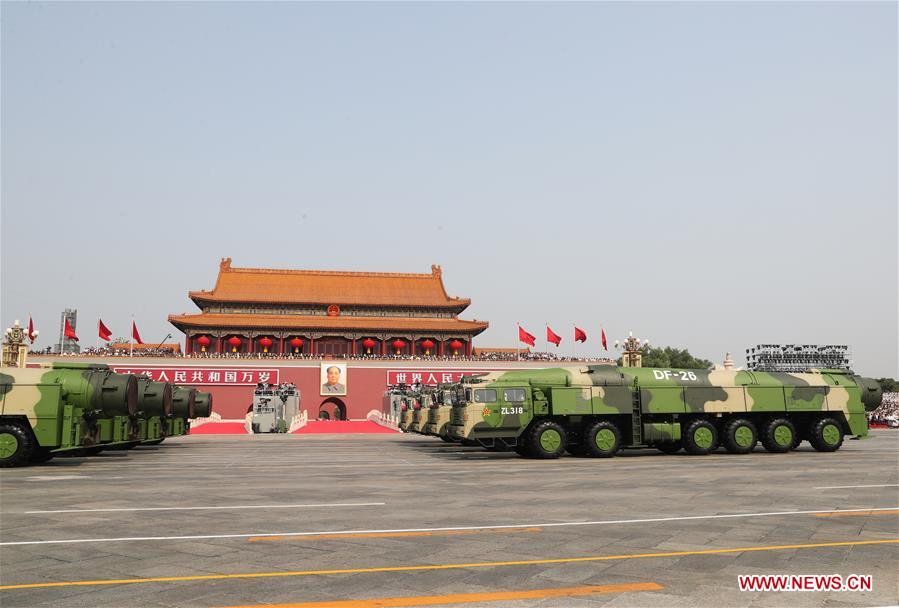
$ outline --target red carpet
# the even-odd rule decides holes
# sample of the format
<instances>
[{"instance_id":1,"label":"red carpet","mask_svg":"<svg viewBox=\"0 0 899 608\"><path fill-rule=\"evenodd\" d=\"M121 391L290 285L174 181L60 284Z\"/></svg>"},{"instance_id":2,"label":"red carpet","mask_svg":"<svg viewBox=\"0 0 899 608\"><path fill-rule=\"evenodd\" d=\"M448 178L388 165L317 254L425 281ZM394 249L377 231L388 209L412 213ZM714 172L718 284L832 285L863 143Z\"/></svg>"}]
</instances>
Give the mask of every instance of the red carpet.
<instances>
[{"instance_id":1,"label":"red carpet","mask_svg":"<svg viewBox=\"0 0 899 608\"><path fill-rule=\"evenodd\" d=\"M295 431L295 434L360 434L383 433L394 433L399 432L367 420L357 421L358 420L344 421L309 421L307 425Z\"/></svg>"},{"instance_id":2,"label":"red carpet","mask_svg":"<svg viewBox=\"0 0 899 608\"><path fill-rule=\"evenodd\" d=\"M210 434L224 435L237 434L247 434L245 427L243 422L210 422L191 429L189 435Z\"/></svg>"}]
</instances>

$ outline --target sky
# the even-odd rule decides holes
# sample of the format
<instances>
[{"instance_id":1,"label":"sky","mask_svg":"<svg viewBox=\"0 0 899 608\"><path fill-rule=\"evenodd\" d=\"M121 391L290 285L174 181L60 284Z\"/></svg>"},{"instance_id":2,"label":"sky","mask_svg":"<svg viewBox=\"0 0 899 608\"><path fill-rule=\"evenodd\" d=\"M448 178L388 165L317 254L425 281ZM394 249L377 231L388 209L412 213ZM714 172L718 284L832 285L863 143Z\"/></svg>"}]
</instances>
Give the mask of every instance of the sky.
<instances>
[{"instance_id":1,"label":"sky","mask_svg":"<svg viewBox=\"0 0 899 608\"><path fill-rule=\"evenodd\" d=\"M243 267L426 273L440 263L448 293L473 300L461 317L491 322L475 345L514 347L519 323L543 340L545 322L563 337L560 354L598 355L600 325L611 342L632 333L657 345L672 345L717 362L729 351L740 366L745 349L759 343L850 344L858 373L897 378L897 4L893 2L537 3L3 3L0 7L0 205L0 321L6 326L31 314L41 334L38 348L56 342L61 309L76 308L82 346L94 346L97 315L118 335L128 335L132 314L146 342L183 335L167 322L167 314L197 311L186 292L213 287L222 256ZM573 324L588 331L588 343L572 347Z\"/></svg>"}]
</instances>

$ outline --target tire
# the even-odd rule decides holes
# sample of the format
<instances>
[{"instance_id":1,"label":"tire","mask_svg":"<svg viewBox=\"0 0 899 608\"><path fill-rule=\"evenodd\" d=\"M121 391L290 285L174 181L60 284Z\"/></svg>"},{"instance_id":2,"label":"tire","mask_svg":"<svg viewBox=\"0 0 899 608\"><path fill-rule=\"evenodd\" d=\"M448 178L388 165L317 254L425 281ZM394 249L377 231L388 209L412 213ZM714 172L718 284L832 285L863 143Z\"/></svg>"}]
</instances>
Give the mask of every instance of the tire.
<instances>
[{"instance_id":1,"label":"tire","mask_svg":"<svg viewBox=\"0 0 899 608\"><path fill-rule=\"evenodd\" d=\"M686 452L692 455L706 455L715 450L718 446L718 435L717 430L711 422L703 419L698 419L689 424L686 431L682 436L682 441Z\"/></svg>"},{"instance_id":2,"label":"tire","mask_svg":"<svg viewBox=\"0 0 899 608\"><path fill-rule=\"evenodd\" d=\"M621 435L616 425L611 422L605 421L601 421L596 423L589 428L585 434L583 443L587 454L592 457L599 458L607 458L612 457L619 451L621 444Z\"/></svg>"},{"instance_id":3,"label":"tire","mask_svg":"<svg viewBox=\"0 0 899 608\"><path fill-rule=\"evenodd\" d=\"M41 464L49 461L54 458L55 454L48 448L36 447L33 452L29 460L30 464Z\"/></svg>"},{"instance_id":4,"label":"tire","mask_svg":"<svg viewBox=\"0 0 899 608\"><path fill-rule=\"evenodd\" d=\"M561 425L549 420L545 420L536 425L530 435L529 447L531 456L540 459L555 459L560 457L563 453L567 444L567 436L565 431Z\"/></svg>"},{"instance_id":5,"label":"tire","mask_svg":"<svg viewBox=\"0 0 899 608\"><path fill-rule=\"evenodd\" d=\"M844 433L841 424L834 418L827 417L817 421L812 424L809 440L814 449L821 452L834 452L840 448L844 439Z\"/></svg>"},{"instance_id":6,"label":"tire","mask_svg":"<svg viewBox=\"0 0 899 608\"><path fill-rule=\"evenodd\" d=\"M524 457L530 457L530 453L526 445L518 444L513 449L517 455Z\"/></svg>"},{"instance_id":7,"label":"tire","mask_svg":"<svg viewBox=\"0 0 899 608\"><path fill-rule=\"evenodd\" d=\"M727 423L724 428L723 435L723 445L729 453L736 454L747 454L753 451L758 442L758 433L754 424L749 420L745 418L736 418Z\"/></svg>"},{"instance_id":8,"label":"tire","mask_svg":"<svg viewBox=\"0 0 899 608\"><path fill-rule=\"evenodd\" d=\"M766 425L762 435L762 443L766 450L772 453L785 453L791 450L796 436L796 429L792 422L785 418L774 418Z\"/></svg>"},{"instance_id":9,"label":"tire","mask_svg":"<svg viewBox=\"0 0 899 608\"><path fill-rule=\"evenodd\" d=\"M440 439L445 442L450 443L454 443L452 442L456 441L447 435L439 435Z\"/></svg>"},{"instance_id":10,"label":"tire","mask_svg":"<svg viewBox=\"0 0 899 608\"><path fill-rule=\"evenodd\" d=\"M683 442L680 440L676 440L674 441L669 441L656 443L654 447L664 453L669 455L674 454L680 451L683 447Z\"/></svg>"},{"instance_id":11,"label":"tire","mask_svg":"<svg viewBox=\"0 0 899 608\"><path fill-rule=\"evenodd\" d=\"M24 466L28 464L34 451L34 442L30 432L21 425L16 423L1 423L0 428L0 464L1 468Z\"/></svg>"}]
</instances>

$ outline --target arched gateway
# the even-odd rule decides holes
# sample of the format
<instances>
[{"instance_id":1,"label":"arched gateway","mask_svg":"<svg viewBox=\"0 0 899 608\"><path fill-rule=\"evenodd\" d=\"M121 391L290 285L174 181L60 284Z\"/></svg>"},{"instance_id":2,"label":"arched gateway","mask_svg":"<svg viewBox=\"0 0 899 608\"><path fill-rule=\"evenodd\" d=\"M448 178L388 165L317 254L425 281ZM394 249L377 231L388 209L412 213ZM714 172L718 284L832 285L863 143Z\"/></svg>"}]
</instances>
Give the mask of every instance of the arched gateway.
<instances>
[{"instance_id":1,"label":"arched gateway","mask_svg":"<svg viewBox=\"0 0 899 608\"><path fill-rule=\"evenodd\" d=\"M334 397L330 397L321 402L317 418L327 420L347 420L347 409L345 404L341 399Z\"/></svg>"}]
</instances>

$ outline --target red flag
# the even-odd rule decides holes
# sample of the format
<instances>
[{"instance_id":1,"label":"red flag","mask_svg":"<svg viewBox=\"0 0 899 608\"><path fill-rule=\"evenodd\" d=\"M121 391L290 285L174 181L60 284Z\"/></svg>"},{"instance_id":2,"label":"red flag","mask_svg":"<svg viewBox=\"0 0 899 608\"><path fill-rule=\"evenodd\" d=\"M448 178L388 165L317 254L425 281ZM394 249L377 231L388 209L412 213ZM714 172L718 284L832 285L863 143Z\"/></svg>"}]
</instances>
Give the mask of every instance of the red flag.
<instances>
[{"instance_id":1,"label":"red flag","mask_svg":"<svg viewBox=\"0 0 899 608\"><path fill-rule=\"evenodd\" d=\"M111 340L111 330L103 323L101 319L98 319L98 328L99 338L105 341Z\"/></svg>"},{"instance_id":2,"label":"red flag","mask_svg":"<svg viewBox=\"0 0 899 608\"><path fill-rule=\"evenodd\" d=\"M585 332L581 329L575 326L574 339L576 342L586 342L587 336Z\"/></svg>"},{"instance_id":3,"label":"red flag","mask_svg":"<svg viewBox=\"0 0 899 608\"><path fill-rule=\"evenodd\" d=\"M33 321L31 316L29 315L28 331L27 336L32 345L35 341L38 333L34 330L34 326Z\"/></svg>"},{"instance_id":4,"label":"red flag","mask_svg":"<svg viewBox=\"0 0 899 608\"><path fill-rule=\"evenodd\" d=\"M519 340L531 346L535 346L535 336L529 333L520 326L519 327Z\"/></svg>"},{"instance_id":5,"label":"red flag","mask_svg":"<svg viewBox=\"0 0 899 608\"><path fill-rule=\"evenodd\" d=\"M601 328L601 340L603 348L607 351L608 350L607 346L606 337L604 330L604 329Z\"/></svg>"},{"instance_id":6,"label":"red flag","mask_svg":"<svg viewBox=\"0 0 899 608\"><path fill-rule=\"evenodd\" d=\"M138 344L144 344L140 337L134 321L132 323L132 337L136 342Z\"/></svg>"},{"instance_id":7,"label":"red flag","mask_svg":"<svg viewBox=\"0 0 899 608\"><path fill-rule=\"evenodd\" d=\"M72 339L76 341L80 341L76 334L74 330L69 323L67 317L64 321L64 336Z\"/></svg>"},{"instance_id":8,"label":"red flag","mask_svg":"<svg viewBox=\"0 0 899 608\"><path fill-rule=\"evenodd\" d=\"M557 346L559 346L562 339L559 335L555 334L547 324L546 330L547 328L547 340L553 343Z\"/></svg>"}]
</instances>

